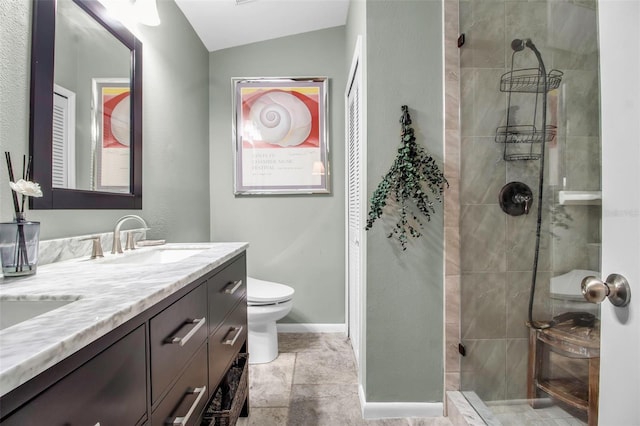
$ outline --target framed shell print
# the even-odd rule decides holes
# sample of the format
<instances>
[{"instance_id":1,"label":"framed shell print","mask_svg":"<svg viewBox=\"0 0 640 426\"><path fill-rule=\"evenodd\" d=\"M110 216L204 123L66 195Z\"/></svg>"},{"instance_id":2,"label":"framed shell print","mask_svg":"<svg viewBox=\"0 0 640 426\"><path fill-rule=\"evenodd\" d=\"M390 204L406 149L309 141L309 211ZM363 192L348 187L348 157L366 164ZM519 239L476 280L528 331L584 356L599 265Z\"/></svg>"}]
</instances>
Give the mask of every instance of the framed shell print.
<instances>
[{"instance_id":1,"label":"framed shell print","mask_svg":"<svg viewBox=\"0 0 640 426\"><path fill-rule=\"evenodd\" d=\"M328 79L324 77L303 78L291 77L287 78L233 78L233 131L235 171L234 181L235 195L263 194L300 194L329 193L329 174L327 120Z\"/></svg>"}]
</instances>

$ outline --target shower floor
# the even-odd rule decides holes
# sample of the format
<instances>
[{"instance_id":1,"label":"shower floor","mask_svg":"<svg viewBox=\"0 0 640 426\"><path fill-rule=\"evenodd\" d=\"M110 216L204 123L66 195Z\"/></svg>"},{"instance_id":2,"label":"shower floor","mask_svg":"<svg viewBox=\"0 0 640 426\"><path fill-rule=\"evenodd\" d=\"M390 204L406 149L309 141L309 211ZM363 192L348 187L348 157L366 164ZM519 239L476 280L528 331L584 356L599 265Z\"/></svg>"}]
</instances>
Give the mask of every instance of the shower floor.
<instances>
[{"instance_id":1,"label":"shower floor","mask_svg":"<svg viewBox=\"0 0 640 426\"><path fill-rule=\"evenodd\" d=\"M462 392L468 401L483 419L488 426L520 426L524 425L533 426L587 426L586 418L583 418L581 414L571 412L555 404L549 399L540 400L541 407L534 409L529 405L527 400L494 401L484 402L473 392Z\"/></svg>"},{"instance_id":2,"label":"shower floor","mask_svg":"<svg viewBox=\"0 0 640 426\"><path fill-rule=\"evenodd\" d=\"M494 416L504 426L527 425L537 426L548 425L555 425L578 426L587 425L586 422L576 417L567 411L549 401L547 407L534 409L525 401L508 401L504 402L491 402L486 404Z\"/></svg>"}]
</instances>

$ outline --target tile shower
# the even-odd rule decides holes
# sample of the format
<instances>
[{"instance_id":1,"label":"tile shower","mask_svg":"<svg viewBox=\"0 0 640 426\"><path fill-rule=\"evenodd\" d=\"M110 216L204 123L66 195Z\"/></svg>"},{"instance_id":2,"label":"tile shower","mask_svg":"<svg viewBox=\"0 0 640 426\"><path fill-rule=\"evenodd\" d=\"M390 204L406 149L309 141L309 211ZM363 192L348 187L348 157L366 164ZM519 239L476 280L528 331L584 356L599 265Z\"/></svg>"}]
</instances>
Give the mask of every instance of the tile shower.
<instances>
[{"instance_id":1,"label":"tile shower","mask_svg":"<svg viewBox=\"0 0 640 426\"><path fill-rule=\"evenodd\" d=\"M548 70L557 69L564 73L561 87L549 94L549 120L557 126L557 136L547 145L541 241L534 310L534 319L549 319L553 313L549 289L549 278L577 269L599 270L600 205L559 205L558 192L562 190L600 191L599 95L596 8L596 0L486 1L459 0L459 32L465 34L467 40L460 50L459 82L460 86L459 233L460 339L466 350L466 356L460 358L459 386L462 391L474 391L484 402L526 398L528 329L525 325L534 253L539 165L538 161L504 161L502 144L494 142L497 127L505 125L507 98L499 89L500 78L511 66L511 39L531 38L542 53ZM503 213L498 203L498 194L505 184L513 181L525 182L533 191L534 199L531 214L513 217ZM451 318L452 307L447 303L447 325L455 323ZM538 66L532 54L523 60L533 67ZM528 108L523 104L518 113L525 114ZM456 371L448 361L447 372Z\"/></svg>"}]
</instances>

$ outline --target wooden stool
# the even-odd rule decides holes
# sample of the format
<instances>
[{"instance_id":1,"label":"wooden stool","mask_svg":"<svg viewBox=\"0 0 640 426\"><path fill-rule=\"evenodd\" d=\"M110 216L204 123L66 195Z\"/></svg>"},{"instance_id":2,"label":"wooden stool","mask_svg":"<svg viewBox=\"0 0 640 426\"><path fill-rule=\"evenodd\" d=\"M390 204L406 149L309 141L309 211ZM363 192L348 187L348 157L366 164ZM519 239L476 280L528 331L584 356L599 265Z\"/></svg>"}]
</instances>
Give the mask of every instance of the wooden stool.
<instances>
[{"instance_id":1,"label":"wooden stool","mask_svg":"<svg viewBox=\"0 0 640 426\"><path fill-rule=\"evenodd\" d=\"M527 324L530 328L528 364L527 397L531 406L536 409L536 400L541 390L553 399L587 413L588 426L597 426L600 353L600 324L597 319L593 327L574 326L572 321L567 321L546 329L536 329ZM549 377L550 363L549 349L559 356L569 359L585 359L588 363L587 379L586 383L576 377Z\"/></svg>"}]
</instances>

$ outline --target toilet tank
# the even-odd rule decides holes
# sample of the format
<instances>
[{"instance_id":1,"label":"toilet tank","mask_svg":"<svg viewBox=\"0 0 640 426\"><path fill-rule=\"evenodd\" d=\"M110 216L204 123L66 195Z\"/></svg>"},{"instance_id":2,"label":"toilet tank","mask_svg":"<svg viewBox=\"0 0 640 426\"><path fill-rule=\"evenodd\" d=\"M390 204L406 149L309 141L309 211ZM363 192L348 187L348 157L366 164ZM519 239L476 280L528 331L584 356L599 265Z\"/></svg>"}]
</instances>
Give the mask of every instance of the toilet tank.
<instances>
[{"instance_id":1,"label":"toilet tank","mask_svg":"<svg viewBox=\"0 0 640 426\"><path fill-rule=\"evenodd\" d=\"M596 271L590 270L575 269L566 273L552 277L550 281L550 294L552 315L555 316L567 312L588 312L600 318L600 313L599 304L595 304L586 302L581 292L581 285L582 279L588 276L595 276L600 278L600 273Z\"/></svg>"}]
</instances>

